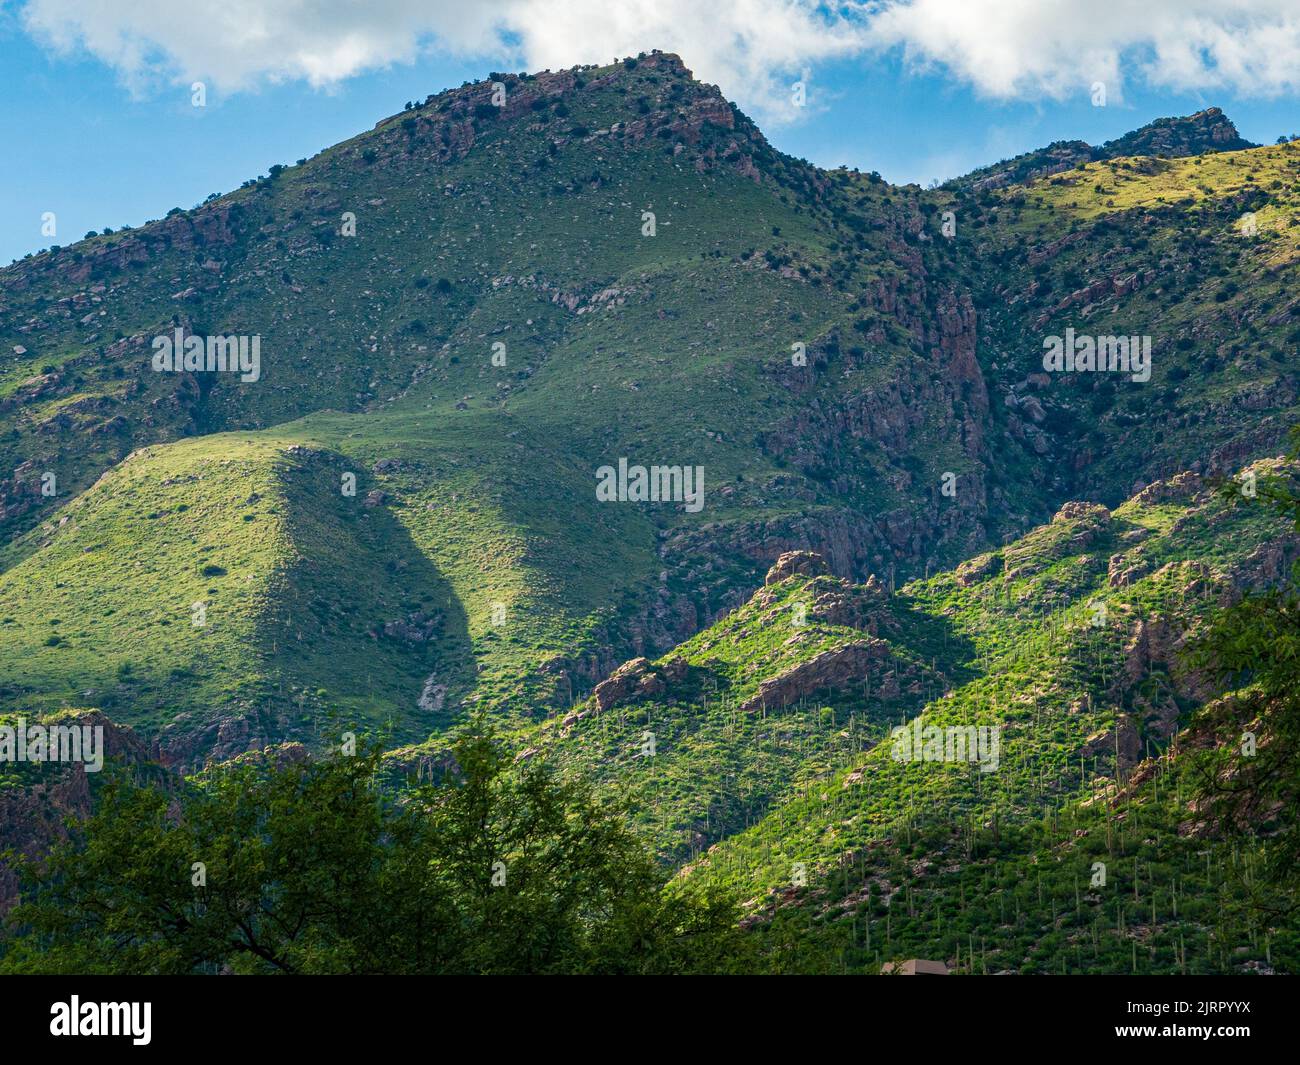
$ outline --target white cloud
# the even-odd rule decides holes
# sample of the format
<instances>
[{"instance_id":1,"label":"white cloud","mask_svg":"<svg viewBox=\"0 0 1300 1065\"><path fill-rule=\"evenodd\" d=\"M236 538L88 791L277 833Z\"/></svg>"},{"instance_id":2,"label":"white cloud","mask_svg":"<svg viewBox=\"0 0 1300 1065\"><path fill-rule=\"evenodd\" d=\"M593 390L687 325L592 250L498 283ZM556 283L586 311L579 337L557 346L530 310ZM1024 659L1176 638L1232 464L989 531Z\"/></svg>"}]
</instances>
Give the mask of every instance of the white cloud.
<instances>
[{"instance_id":1,"label":"white cloud","mask_svg":"<svg viewBox=\"0 0 1300 1065\"><path fill-rule=\"evenodd\" d=\"M563 68L580 63L606 62L653 48L679 52L700 79L719 84L729 95L769 118L789 117L791 84L810 63L860 52L867 44L864 24L824 13L815 0L625 0L445 0L235 0L181 4L171 0L29 0L22 12L28 32L60 52L85 49L117 70L131 88L141 92L154 83L202 80L220 91L236 91L267 81L302 79L317 87L330 86L358 73L394 62L410 62L426 49L509 64L509 69Z\"/></svg>"},{"instance_id":2,"label":"white cloud","mask_svg":"<svg viewBox=\"0 0 1300 1065\"><path fill-rule=\"evenodd\" d=\"M1230 89L1244 95L1275 95L1300 89L1300 3L1290 0L1071 0L890 0L871 19L872 40L878 48L899 47L916 65L940 67L990 97L1027 99L1062 96L1102 81L1111 95L1118 95L1126 81L1141 80L1159 88L1195 91Z\"/></svg>"},{"instance_id":3,"label":"white cloud","mask_svg":"<svg viewBox=\"0 0 1300 1065\"><path fill-rule=\"evenodd\" d=\"M522 0L509 6L509 27L520 37L522 53L529 66L560 68L578 62L607 62L611 57L634 54L652 48L679 53L698 78L719 85L728 96L770 119L792 118L791 87L806 69L821 61L859 54L868 42L865 24L850 17L829 18L816 0L558 0Z\"/></svg>"},{"instance_id":4,"label":"white cloud","mask_svg":"<svg viewBox=\"0 0 1300 1065\"><path fill-rule=\"evenodd\" d=\"M791 117L790 84L803 72L825 61L900 50L914 66L939 70L993 98L1061 97L1102 80L1116 99L1126 81L1143 80L1160 88L1271 95L1300 89L1300 4L1295 0L927 0L849 0L831 6L812 0L369 0L189 0L27 0L22 17L31 34L62 52L84 49L116 69L134 90L160 83L203 80L219 91L237 91L268 81L302 79L317 87L330 87L353 75L435 51L520 69L557 68L659 48L680 53L696 74L769 122Z\"/></svg>"},{"instance_id":5,"label":"white cloud","mask_svg":"<svg viewBox=\"0 0 1300 1065\"><path fill-rule=\"evenodd\" d=\"M415 58L423 41L451 50L472 52L496 46L491 4L457 3L447 0L377 0L365 4L336 0L203 0L179 3L174 0L29 0L21 14L30 33L61 52L85 49L117 70L132 88L143 89L156 82L202 80L225 92L248 88L262 81L303 79L315 86L327 86L369 69Z\"/></svg>"}]
</instances>

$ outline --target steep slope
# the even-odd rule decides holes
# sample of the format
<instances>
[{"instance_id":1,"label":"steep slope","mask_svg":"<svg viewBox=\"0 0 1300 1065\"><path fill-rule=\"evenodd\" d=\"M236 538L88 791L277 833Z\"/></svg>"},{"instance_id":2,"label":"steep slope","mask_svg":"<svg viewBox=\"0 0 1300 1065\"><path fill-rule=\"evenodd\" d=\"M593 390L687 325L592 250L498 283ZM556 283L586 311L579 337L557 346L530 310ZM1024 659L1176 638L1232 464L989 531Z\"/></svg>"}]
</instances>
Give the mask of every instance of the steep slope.
<instances>
[{"instance_id":1,"label":"steep slope","mask_svg":"<svg viewBox=\"0 0 1300 1065\"><path fill-rule=\"evenodd\" d=\"M370 716L403 715L421 698L458 703L476 675L479 699L566 699L589 688L626 654L669 646L739 600L784 546L816 546L844 573L906 565L923 544L944 543L958 557L983 540L978 489L957 507L931 512L941 467L978 473L979 431L965 411L982 402L970 307L937 313L907 229L916 225L915 197L875 185L856 191L848 226L829 206L826 176L778 155L712 88L693 83L674 56L650 56L639 64L506 80L507 106L493 108L491 82L453 91L382 123L372 132L189 213L29 259L2 273L7 421L4 520L13 534L59 521L67 502L141 445L275 424L249 446L301 443L365 461L362 489L382 492L436 571L456 572L478 657L440 668L370 707ZM704 468L706 509L594 506L595 470L620 461ZM259 336L257 380L229 373L152 372L153 336ZM284 727L283 692L354 689L276 661L267 662L267 728ZM219 719L247 717L247 684L231 661L210 705ZM36 652L45 686L88 686L70 660ZM38 625L15 628L14 661L44 642ZM310 505L302 535L334 537ZM12 575L15 589L44 576L41 560ZM349 638L326 613L321 647ZM893 455L892 442L925 436L928 446ZM356 237L336 233L346 210L357 216ZM29 531L12 559L39 549ZM504 605L505 626L487 620ZM187 703L180 690L157 698Z\"/></svg>"},{"instance_id":2,"label":"steep slope","mask_svg":"<svg viewBox=\"0 0 1300 1065\"><path fill-rule=\"evenodd\" d=\"M622 665L583 702L519 734L520 758L541 758L607 786L630 805L637 820L664 856L676 863L688 860L716 841L756 823L769 810L858 757L877 742L890 725L910 715L949 683L935 661L948 636L942 620L922 615L875 583L857 587L826 574L823 559L807 551L783 554L761 589L747 603L654 663L640 657ZM435 742L393 753L394 762L409 769L434 768L443 761L442 744ZM951 658L961 660L954 640Z\"/></svg>"},{"instance_id":3,"label":"steep slope","mask_svg":"<svg viewBox=\"0 0 1300 1065\"><path fill-rule=\"evenodd\" d=\"M330 712L380 723L389 715L397 732L427 732L438 716L420 712L407 693L466 642L465 623L437 573L387 510L339 493L340 456L244 438L220 436L136 452L50 522L16 542L0 583L8 614L0 621L0 680L9 706L34 711L60 706L69 694L152 736L170 760L231 756L274 736L319 730Z\"/></svg>"},{"instance_id":4,"label":"steep slope","mask_svg":"<svg viewBox=\"0 0 1300 1065\"><path fill-rule=\"evenodd\" d=\"M554 665L562 650L609 641L593 635L627 591L628 578L653 564L653 532L634 507L601 507L574 484L588 475L538 441L500 439L500 479L487 469L464 466L464 454L486 435L474 426L454 425L426 441L424 421L393 415L362 421L346 416L323 417L270 434L222 434L140 451L118 466L53 520L15 541L0 579L9 613L0 622L0 681L12 706L34 709L59 705L73 690L122 721L159 736L165 755L190 762L210 753L222 758L287 735L319 741L325 729L386 728L396 742L424 737L460 715L456 705L473 691L491 704L519 694L520 677L534 676L527 697L504 708L521 712L569 694L574 682ZM576 505L558 509L547 491L568 480ZM613 663L577 661L574 669L591 675Z\"/></svg>"},{"instance_id":5,"label":"steep slope","mask_svg":"<svg viewBox=\"0 0 1300 1065\"><path fill-rule=\"evenodd\" d=\"M1228 926L1225 905L1243 891L1239 871L1250 864L1251 842L1200 836L1177 753L1187 742L1180 732L1213 690L1182 653L1209 609L1235 600L1244 588L1278 584L1300 553L1300 541L1261 505L1224 506L1188 475L1149 487L1112 514L1097 506L1071 505L1049 525L1000 551L904 591L947 618L975 644L978 676L925 706L918 727L938 726L942 753L949 727L999 726L1001 747L994 768L965 757L902 757L894 738L784 804L756 826L715 847L691 871L752 893L764 921L815 925L844 945L846 964L874 969L893 956L943 957L977 971L1114 971L1131 963L1135 971L1216 971L1268 966L1278 953L1296 965L1300 942L1290 926ZM1110 866L1109 881L1097 883L1097 860Z\"/></svg>"},{"instance_id":6,"label":"steep slope","mask_svg":"<svg viewBox=\"0 0 1300 1065\"><path fill-rule=\"evenodd\" d=\"M584 702L518 735L519 759L546 758L563 769L599 781L623 802L668 862L750 898L756 930L824 937L841 948L845 968L875 970L890 957L944 957L955 967L985 971L1109 971L1206 972L1298 963L1300 940L1284 922L1271 927L1231 924L1224 904L1239 899L1252 845L1201 836L1179 752L1200 742L1185 730L1215 690L1184 653L1210 612L1244 592L1281 583L1300 554L1300 540L1267 507L1246 495L1229 505L1191 473L1148 486L1113 512L1095 504L1071 504L1025 537L892 595L876 582L860 587L826 574L823 561L808 552L784 555L751 601L660 659L626 662ZM447 766L445 747L434 741L392 753L394 769L418 777ZM905 723L909 732L938 728L938 750L900 760L893 729ZM981 738L948 757L949 729L997 729L992 747ZM1241 472L1261 478L1295 468L1269 459ZM1106 884L1094 882L1098 861L1110 870Z\"/></svg>"},{"instance_id":7,"label":"steep slope","mask_svg":"<svg viewBox=\"0 0 1300 1065\"><path fill-rule=\"evenodd\" d=\"M1216 152L1247 150L1258 146L1240 137L1234 124L1216 106L1186 117L1159 119L1125 135L1095 147L1080 140L1061 141L972 172L948 183L949 187L982 191L1030 182L1089 162L1129 156L1181 157Z\"/></svg>"},{"instance_id":8,"label":"steep slope","mask_svg":"<svg viewBox=\"0 0 1300 1065\"><path fill-rule=\"evenodd\" d=\"M1044 520L1070 497L1118 504L1135 486L1190 466L1209 473L1273 451L1298 402L1289 344L1293 161L1289 148L1093 163L1020 188L918 190L845 170L826 172L774 152L751 122L668 54L613 65L490 79L431 97L339 146L137 230L97 235L0 270L0 526L12 542L0 557L5 596L0 683L17 706L46 709L93 699L146 731L186 764L285 737L314 738L347 724L382 725L398 745L437 735L483 705L520 728L579 702L623 660L661 655L747 600L782 552L816 550L836 577L893 584L957 563ZM1151 381L1041 374L1042 337L1072 327L1155 334ZM597 470L621 464L702 469L703 502L601 503ZM251 373L153 370L154 338L258 337L259 364ZM1122 138L1123 150L1198 151L1236 147L1223 116L1208 112ZM221 639L186 629L191 604L206 598ZM1231 222L1254 204L1260 236L1243 241ZM79 537L86 521L112 539L109 555Z\"/></svg>"},{"instance_id":9,"label":"steep slope","mask_svg":"<svg viewBox=\"0 0 1300 1065\"><path fill-rule=\"evenodd\" d=\"M1300 145L1290 144L1181 159L1129 158L1087 164L1013 190L953 198L947 205L964 224L965 242L951 240L953 264L979 293L982 350L999 372L987 374L991 393L989 439L1004 443L1003 468L1013 477L1045 478L1059 493L1117 505L1138 485L1188 469L1224 473L1249 459L1277 451L1297 416L1296 303L1292 297ZM1072 337L1105 348L1115 336L1150 350L1147 372L1044 372L1050 343Z\"/></svg>"}]
</instances>

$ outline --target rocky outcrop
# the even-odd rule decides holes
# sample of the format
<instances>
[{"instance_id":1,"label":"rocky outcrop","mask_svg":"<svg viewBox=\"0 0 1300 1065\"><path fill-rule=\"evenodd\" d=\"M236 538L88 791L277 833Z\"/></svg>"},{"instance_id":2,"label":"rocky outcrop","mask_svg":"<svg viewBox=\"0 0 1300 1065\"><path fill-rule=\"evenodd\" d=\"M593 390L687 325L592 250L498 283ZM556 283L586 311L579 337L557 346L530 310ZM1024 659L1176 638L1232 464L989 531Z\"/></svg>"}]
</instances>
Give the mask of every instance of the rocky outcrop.
<instances>
[{"instance_id":1,"label":"rocky outcrop","mask_svg":"<svg viewBox=\"0 0 1300 1065\"><path fill-rule=\"evenodd\" d=\"M1122 137L1105 143L1094 154L1094 158L1107 159L1128 156L1157 156L1176 157L1202 154L1208 152L1238 151L1256 147L1253 143L1241 138L1233 122L1217 107L1212 107L1188 116L1159 119Z\"/></svg>"},{"instance_id":2,"label":"rocky outcrop","mask_svg":"<svg viewBox=\"0 0 1300 1065\"><path fill-rule=\"evenodd\" d=\"M1007 581L1030 577L1042 571L1058 560L1085 552L1094 547L1111 532L1111 514L1107 508L1099 504L1083 502L1068 502L1061 506L1049 524L1034 529L1016 544L1004 548Z\"/></svg>"},{"instance_id":3,"label":"rocky outcrop","mask_svg":"<svg viewBox=\"0 0 1300 1065\"><path fill-rule=\"evenodd\" d=\"M281 769L291 765L301 765L310 761L310 753L303 744L296 742L288 742L271 745L260 749L247 751L226 763L228 765L256 765L274 769Z\"/></svg>"},{"instance_id":4,"label":"rocky outcrop","mask_svg":"<svg viewBox=\"0 0 1300 1065\"><path fill-rule=\"evenodd\" d=\"M231 760L248 751L261 749L276 742L283 732L251 707L235 707L198 724L187 714L178 715L160 731L150 754L169 767L192 769L211 763Z\"/></svg>"},{"instance_id":5,"label":"rocky outcrop","mask_svg":"<svg viewBox=\"0 0 1300 1065\"><path fill-rule=\"evenodd\" d=\"M1117 757L1121 769L1129 769L1141 760L1142 746L1138 731L1129 714L1122 714L1116 727L1100 730L1087 737L1078 754L1084 758L1113 759Z\"/></svg>"},{"instance_id":6,"label":"rocky outcrop","mask_svg":"<svg viewBox=\"0 0 1300 1065\"><path fill-rule=\"evenodd\" d=\"M665 694L670 685L683 679L687 671L687 663L678 655L658 667L653 666L647 658L639 657L631 660L618 667L609 678L597 685L591 696L597 711L605 711L619 704L643 697L653 697Z\"/></svg>"},{"instance_id":7,"label":"rocky outcrop","mask_svg":"<svg viewBox=\"0 0 1300 1065\"><path fill-rule=\"evenodd\" d=\"M1189 116L1159 119L1124 136L1095 147L1081 140L1062 141L980 170L956 182L978 192L1037 180L1072 169L1092 161L1131 156L1158 156L1175 157L1214 152L1242 150L1256 146L1241 138L1235 126L1216 106Z\"/></svg>"},{"instance_id":8,"label":"rocky outcrop","mask_svg":"<svg viewBox=\"0 0 1300 1065\"><path fill-rule=\"evenodd\" d=\"M960 180L974 191L979 192L1005 187L1009 185L1029 182L1076 167L1091 160L1093 149L1085 141L1061 141L1042 149L1022 155L992 166L978 170L968 177Z\"/></svg>"},{"instance_id":9,"label":"rocky outcrop","mask_svg":"<svg viewBox=\"0 0 1300 1065\"><path fill-rule=\"evenodd\" d=\"M435 713L441 710L444 704L447 688L445 684L439 683L437 673L428 675L423 685L421 693L417 700L417 705L420 710L427 713Z\"/></svg>"},{"instance_id":10,"label":"rocky outcrop","mask_svg":"<svg viewBox=\"0 0 1300 1065\"><path fill-rule=\"evenodd\" d=\"M768 571L764 581L766 587L795 576L815 576L828 573L829 569L824 558L815 552L804 550L798 550L782 553Z\"/></svg>"},{"instance_id":11,"label":"rocky outcrop","mask_svg":"<svg viewBox=\"0 0 1300 1065\"><path fill-rule=\"evenodd\" d=\"M441 631L445 616L440 610L431 612L414 612L407 614L405 618L388 621L370 631L369 635L373 638L385 637L398 640L410 644L426 643Z\"/></svg>"},{"instance_id":12,"label":"rocky outcrop","mask_svg":"<svg viewBox=\"0 0 1300 1065\"><path fill-rule=\"evenodd\" d=\"M1114 588L1126 587L1145 576L1151 571L1152 565L1147 559L1139 557L1135 560L1125 553L1118 553L1110 556L1108 563L1107 583L1109 587Z\"/></svg>"},{"instance_id":13,"label":"rocky outcrop","mask_svg":"<svg viewBox=\"0 0 1300 1065\"><path fill-rule=\"evenodd\" d=\"M969 560L959 565L955 570L954 577L957 583L963 587L969 587L1002 572L1004 565L1004 559L1001 553L995 552L990 552Z\"/></svg>"},{"instance_id":14,"label":"rocky outcrop","mask_svg":"<svg viewBox=\"0 0 1300 1065\"><path fill-rule=\"evenodd\" d=\"M896 623L889 609L889 593L875 577L871 575L864 583L856 585L836 579L829 579L814 586L812 603L808 612L808 620L817 623L844 626L868 632L875 637L881 630L892 631Z\"/></svg>"},{"instance_id":15,"label":"rocky outcrop","mask_svg":"<svg viewBox=\"0 0 1300 1065\"><path fill-rule=\"evenodd\" d=\"M24 780L15 786L0 787L0 852L10 849L28 857L37 857L47 852L54 843L67 838L68 832L66 821L85 818L91 813L92 795L88 775L83 764L44 763L31 769L31 782ZM123 764L140 764L149 760L147 745L129 729L118 726L98 710L60 716L57 724L102 727L104 758ZM16 872L0 858L0 915L4 914L17 900L18 882Z\"/></svg>"},{"instance_id":16,"label":"rocky outcrop","mask_svg":"<svg viewBox=\"0 0 1300 1065\"><path fill-rule=\"evenodd\" d=\"M1228 576L1234 587L1240 591L1274 588L1284 584L1291 579L1293 567L1300 558L1300 537L1292 532L1273 541L1259 545L1252 553L1231 569Z\"/></svg>"},{"instance_id":17,"label":"rocky outcrop","mask_svg":"<svg viewBox=\"0 0 1300 1065\"><path fill-rule=\"evenodd\" d=\"M1051 522L1080 522L1085 527L1080 531L1085 534L1102 529L1110 520L1110 512L1106 507L1093 503L1072 501L1064 503L1053 517Z\"/></svg>"},{"instance_id":18,"label":"rocky outcrop","mask_svg":"<svg viewBox=\"0 0 1300 1065\"><path fill-rule=\"evenodd\" d=\"M863 682L868 676L870 666L887 658L889 653L888 646L884 641L875 639L854 642L822 652L774 677L762 682L757 693L741 705L741 712L755 712L764 708L779 709L821 689L836 689Z\"/></svg>"},{"instance_id":19,"label":"rocky outcrop","mask_svg":"<svg viewBox=\"0 0 1300 1065\"><path fill-rule=\"evenodd\" d=\"M1151 505L1167 502L1190 503L1204 488L1204 483L1198 475L1188 470L1165 480L1156 481L1137 492L1133 498L1134 502L1143 505Z\"/></svg>"}]
</instances>

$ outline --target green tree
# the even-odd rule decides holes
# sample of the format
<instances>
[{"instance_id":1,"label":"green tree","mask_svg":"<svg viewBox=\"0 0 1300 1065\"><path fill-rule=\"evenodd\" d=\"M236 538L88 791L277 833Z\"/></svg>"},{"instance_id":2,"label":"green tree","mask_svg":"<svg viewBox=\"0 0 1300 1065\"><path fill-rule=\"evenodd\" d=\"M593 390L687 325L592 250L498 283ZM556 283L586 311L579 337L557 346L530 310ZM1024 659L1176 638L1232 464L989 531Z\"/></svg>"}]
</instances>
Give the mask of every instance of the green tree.
<instances>
[{"instance_id":1,"label":"green tree","mask_svg":"<svg viewBox=\"0 0 1300 1065\"><path fill-rule=\"evenodd\" d=\"M738 929L734 903L719 894L664 888L664 874L630 830L620 810L599 801L585 784L561 780L541 764L515 769L493 736L480 731L466 737L454 749L458 770L440 783L393 794L381 785L379 751L324 761L277 764L258 757L202 774L176 794L118 779L107 784L97 810L42 862L23 861L24 899L9 916L15 933L0 971L76 973L660 973L749 971L768 966L751 935Z\"/></svg>"},{"instance_id":2,"label":"green tree","mask_svg":"<svg viewBox=\"0 0 1300 1065\"><path fill-rule=\"evenodd\" d=\"M1218 614L1195 646L1194 660L1220 681L1229 694L1208 704L1194 724L1191 746L1202 748L1193 756L1197 811L1218 834L1228 837L1251 836L1257 841L1264 864L1245 882L1252 907L1276 914L1294 912L1300 902L1300 709L1300 565L1294 564L1290 581L1281 588L1251 593ZM1247 488L1241 480L1223 485L1223 494L1240 505L1268 505L1286 515L1300 532L1300 493L1291 477L1284 473L1259 479ZM1300 456L1300 432L1293 432L1292 460Z\"/></svg>"}]
</instances>

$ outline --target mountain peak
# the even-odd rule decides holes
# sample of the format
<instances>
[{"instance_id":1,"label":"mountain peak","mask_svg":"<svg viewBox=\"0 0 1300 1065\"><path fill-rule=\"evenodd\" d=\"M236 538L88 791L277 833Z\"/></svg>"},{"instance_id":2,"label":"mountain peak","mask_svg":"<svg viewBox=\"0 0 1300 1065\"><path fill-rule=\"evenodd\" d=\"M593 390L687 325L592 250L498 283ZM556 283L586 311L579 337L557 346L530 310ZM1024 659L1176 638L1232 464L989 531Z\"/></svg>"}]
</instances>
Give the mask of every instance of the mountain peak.
<instances>
[{"instance_id":1,"label":"mountain peak","mask_svg":"<svg viewBox=\"0 0 1300 1065\"><path fill-rule=\"evenodd\" d=\"M1250 149L1258 146L1240 137L1237 128L1218 107L1212 107L1187 116L1158 119L1117 139L1105 143L1094 153L1096 158L1111 158L1130 155L1149 155L1182 156Z\"/></svg>"},{"instance_id":2,"label":"mountain peak","mask_svg":"<svg viewBox=\"0 0 1300 1065\"><path fill-rule=\"evenodd\" d=\"M1211 107L1188 116L1160 118L1097 147L1080 140L1058 141L1047 146L974 171L954 181L956 186L966 186L978 191L1031 181L1090 162L1129 156L1155 156L1176 157L1251 149L1259 146L1240 137L1236 128L1219 107Z\"/></svg>"}]
</instances>

